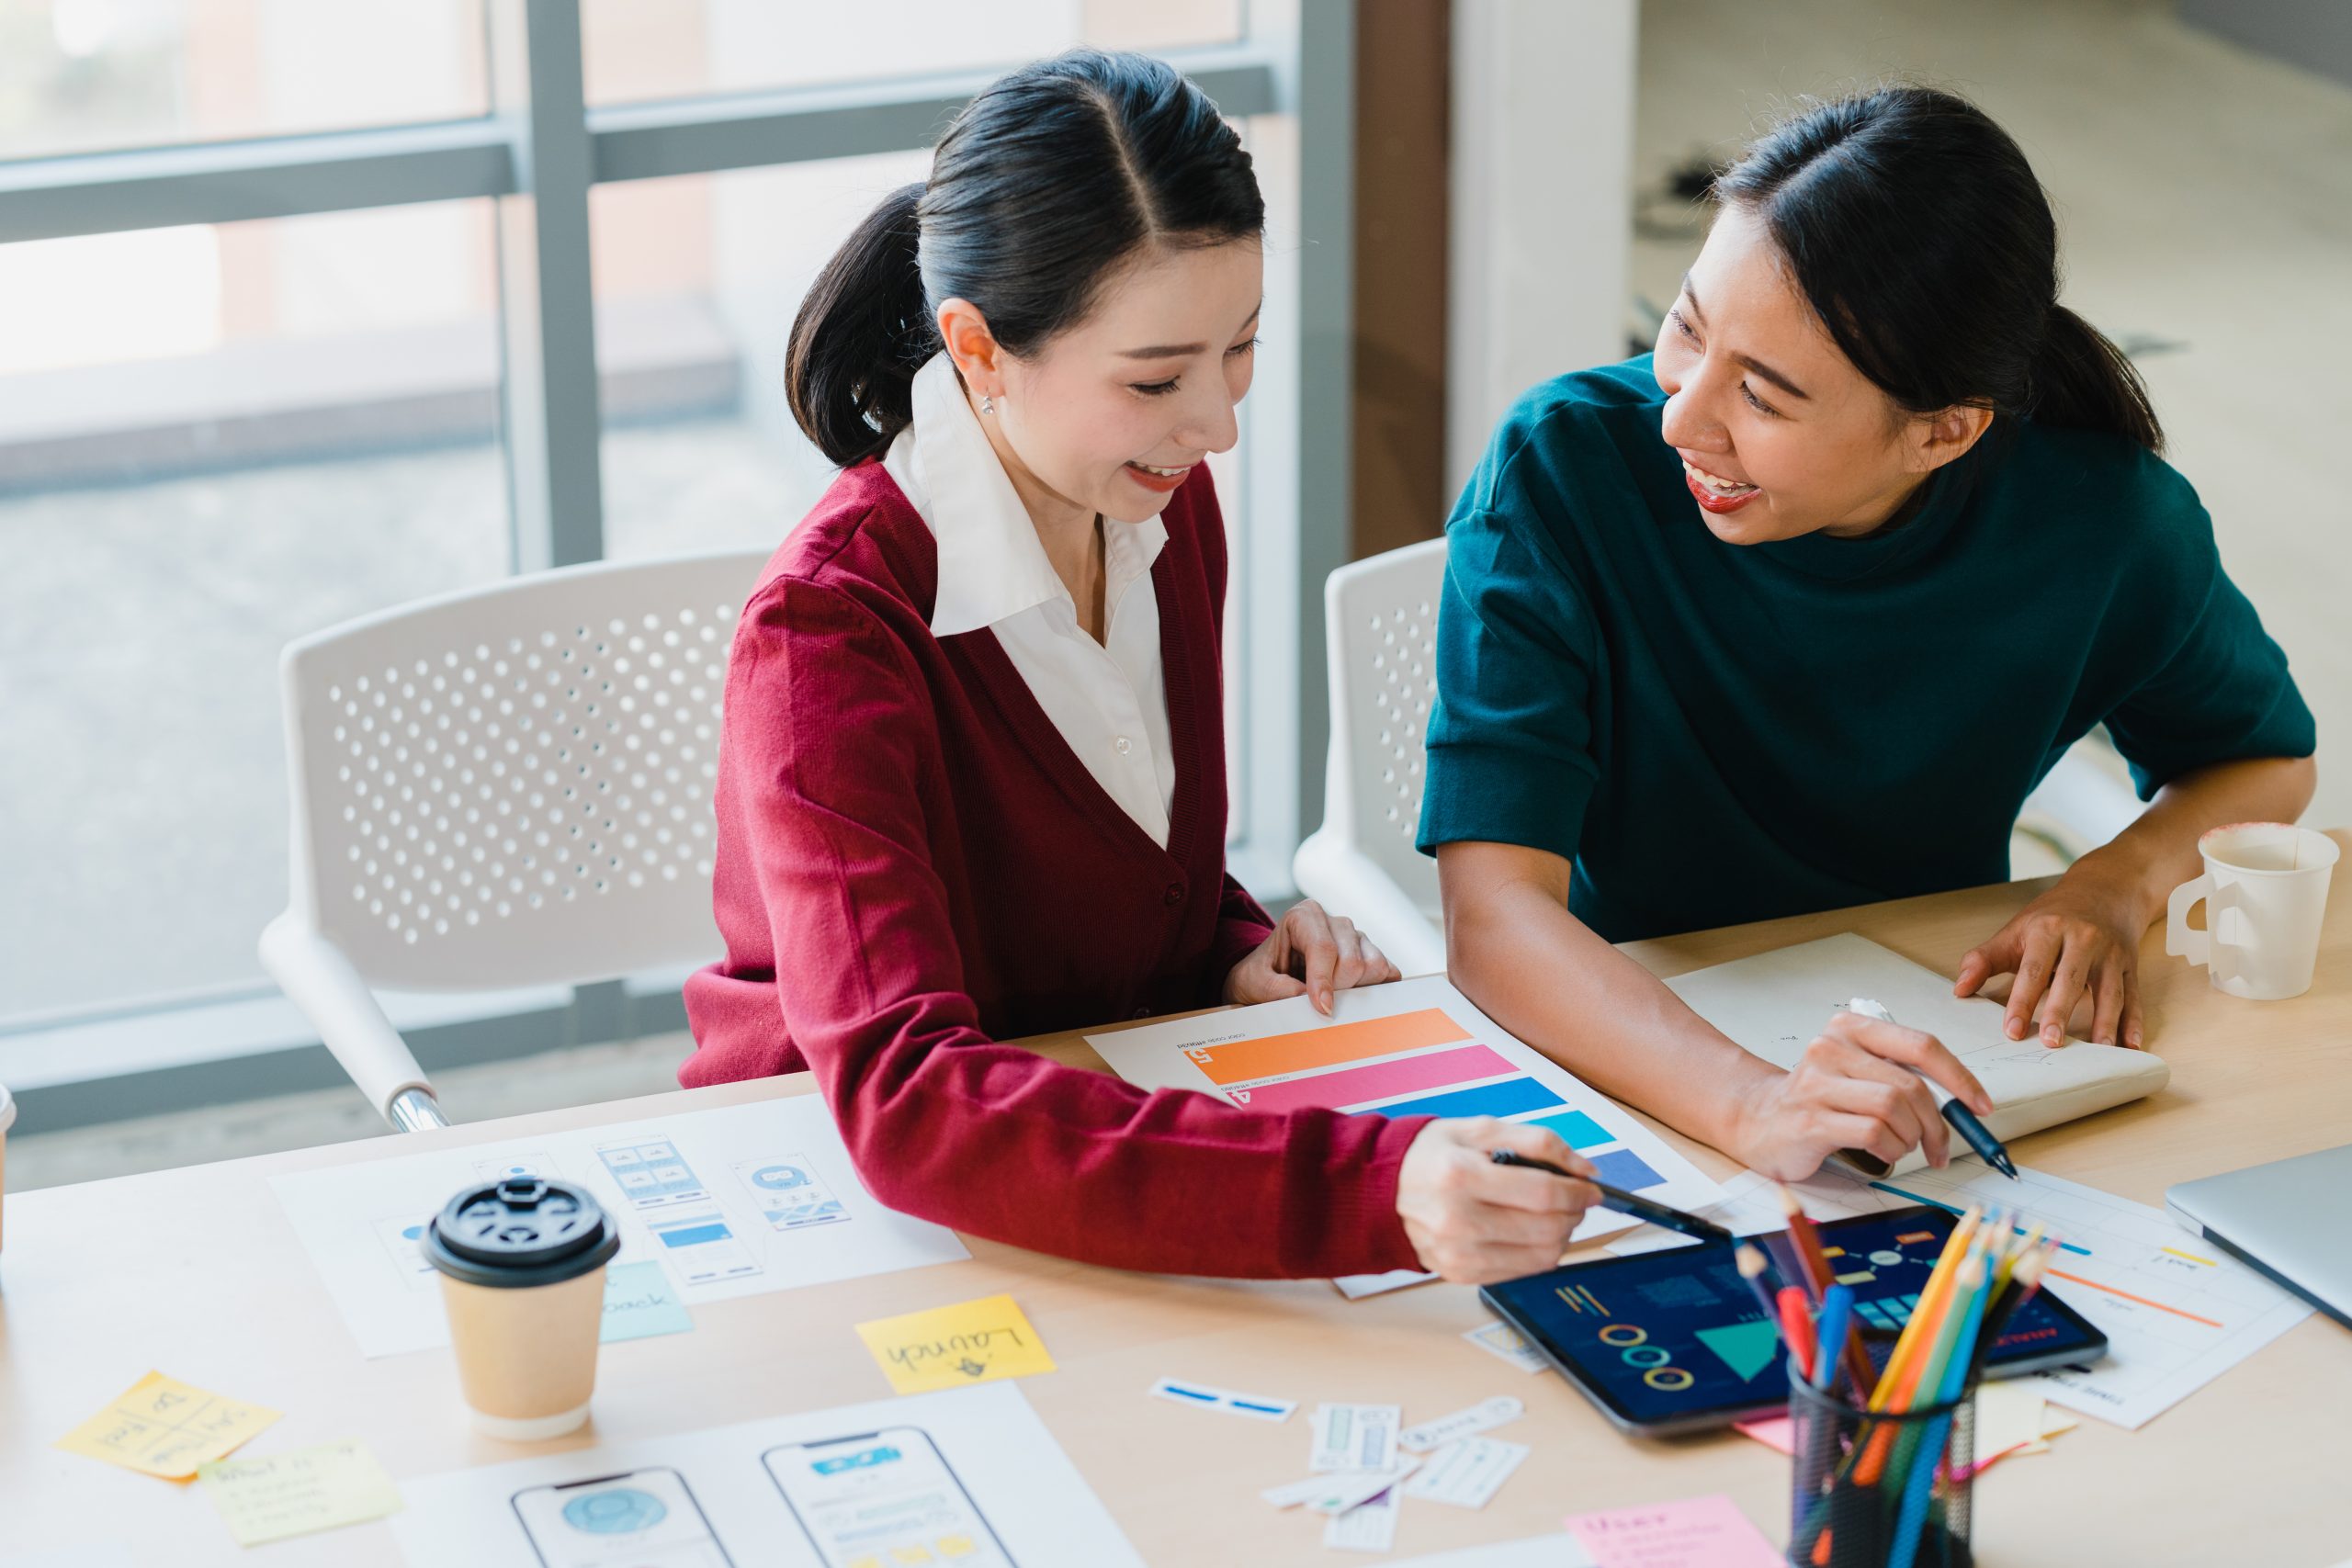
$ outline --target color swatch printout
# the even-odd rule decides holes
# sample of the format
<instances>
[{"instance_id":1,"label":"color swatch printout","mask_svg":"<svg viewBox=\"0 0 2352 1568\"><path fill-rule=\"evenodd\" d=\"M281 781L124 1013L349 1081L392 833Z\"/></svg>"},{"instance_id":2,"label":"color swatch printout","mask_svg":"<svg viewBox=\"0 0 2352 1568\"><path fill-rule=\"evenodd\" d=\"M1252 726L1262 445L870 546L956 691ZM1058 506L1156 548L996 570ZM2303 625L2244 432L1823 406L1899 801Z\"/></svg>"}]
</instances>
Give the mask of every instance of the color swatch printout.
<instances>
[{"instance_id":1,"label":"color swatch printout","mask_svg":"<svg viewBox=\"0 0 2352 1568\"><path fill-rule=\"evenodd\" d=\"M2014 1183L1970 1156L1941 1170L1925 1169L1870 1181L1834 1167L1792 1188L1815 1218L1842 1217L1925 1203L1952 1211L1998 1204L2018 1212L2024 1224L2038 1221L2062 1240L2044 1285L2109 1337L2109 1354L2092 1365L2036 1374L2049 1401L2128 1428L2141 1427L2310 1315L2310 1306L2172 1222L2163 1212L2024 1167ZM1725 1185L1725 1199L1709 1215L1742 1235L1781 1230L1787 1224L1765 1179L1745 1172ZM1681 1246L1685 1239L1655 1226L1608 1243L1608 1250L1621 1254ZM1840 1259L1832 1267L1867 1270L1870 1259Z\"/></svg>"},{"instance_id":2,"label":"color swatch printout","mask_svg":"<svg viewBox=\"0 0 2352 1568\"><path fill-rule=\"evenodd\" d=\"M1087 1038L1110 1066L1127 1081L1148 1089L1184 1089L1212 1094L1238 1108L1274 1113L1316 1107L1353 1115L1489 1117L1547 1127L1592 1162L1602 1180L1679 1207L1698 1208L1721 1199L1722 1190L1618 1105L1498 1028L1440 976L1337 993L1334 1018L1326 1019L1303 997ZM1338 1281L1351 1296L1415 1282L1430 1276L1401 1271ZM1607 1234L1637 1222L1595 1208L1579 1229L1579 1237Z\"/></svg>"}]
</instances>

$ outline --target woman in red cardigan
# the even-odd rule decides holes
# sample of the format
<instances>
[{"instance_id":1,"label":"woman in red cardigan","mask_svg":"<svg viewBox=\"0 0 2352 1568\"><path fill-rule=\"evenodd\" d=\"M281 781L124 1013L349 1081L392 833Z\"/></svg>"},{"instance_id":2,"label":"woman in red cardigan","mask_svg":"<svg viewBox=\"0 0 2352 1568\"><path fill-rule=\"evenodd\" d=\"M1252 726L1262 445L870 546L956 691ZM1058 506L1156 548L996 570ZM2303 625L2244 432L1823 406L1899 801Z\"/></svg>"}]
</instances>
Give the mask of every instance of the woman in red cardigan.
<instances>
[{"instance_id":1,"label":"woman in red cardigan","mask_svg":"<svg viewBox=\"0 0 2352 1568\"><path fill-rule=\"evenodd\" d=\"M1550 1268L1594 1194L1585 1184L1489 1162L1502 1146L1591 1174L1552 1132L1491 1122L1248 1111L1194 1091L1148 1091L996 1041L1208 1005L1305 995L1328 1013L1333 989L1396 978L1396 968L1345 920L1302 903L1277 925L1226 871L1220 640L1227 544L1205 457L1234 446L1261 302L1262 202L1238 136L1197 90L1160 62L1080 51L1015 72L976 98L941 139L928 183L896 192L854 233L814 285L794 326L787 375L795 418L842 471L746 600L731 655L718 782L715 904L728 954L685 987L697 1049L680 1073L688 1086L812 1069L865 1184L892 1207L1001 1241L1114 1266L1202 1274L1311 1278L1417 1266L1475 1283Z\"/></svg>"}]
</instances>

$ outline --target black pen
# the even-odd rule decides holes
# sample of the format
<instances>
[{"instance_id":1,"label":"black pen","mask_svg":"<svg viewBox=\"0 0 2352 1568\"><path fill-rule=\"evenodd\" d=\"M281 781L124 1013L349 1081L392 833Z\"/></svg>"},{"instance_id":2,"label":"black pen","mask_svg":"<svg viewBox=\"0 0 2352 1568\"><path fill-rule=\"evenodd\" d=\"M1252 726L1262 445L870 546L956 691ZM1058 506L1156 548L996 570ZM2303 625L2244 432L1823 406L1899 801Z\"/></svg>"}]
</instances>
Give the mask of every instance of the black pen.
<instances>
[{"instance_id":1,"label":"black pen","mask_svg":"<svg viewBox=\"0 0 2352 1568\"><path fill-rule=\"evenodd\" d=\"M1923 1074L1919 1074L1939 1103L1941 1115L1974 1152L1991 1167L2014 1180L2021 1179L2015 1163L2002 1144L1969 1107L1952 1095L1951 1091ZM1848 1011L1894 1023L1893 1015L1881 1004L1871 999L1857 998L1848 1003Z\"/></svg>"},{"instance_id":2,"label":"black pen","mask_svg":"<svg viewBox=\"0 0 2352 1568\"><path fill-rule=\"evenodd\" d=\"M1563 1168L1504 1149L1496 1149L1489 1156L1496 1165L1532 1168L1571 1179L1583 1181L1599 1190L1603 1207L1682 1233L1702 1242L1732 1243L1736 1239L1733 1233L1702 1218L1623 1190L1589 1177L1580 1177Z\"/></svg>"}]
</instances>

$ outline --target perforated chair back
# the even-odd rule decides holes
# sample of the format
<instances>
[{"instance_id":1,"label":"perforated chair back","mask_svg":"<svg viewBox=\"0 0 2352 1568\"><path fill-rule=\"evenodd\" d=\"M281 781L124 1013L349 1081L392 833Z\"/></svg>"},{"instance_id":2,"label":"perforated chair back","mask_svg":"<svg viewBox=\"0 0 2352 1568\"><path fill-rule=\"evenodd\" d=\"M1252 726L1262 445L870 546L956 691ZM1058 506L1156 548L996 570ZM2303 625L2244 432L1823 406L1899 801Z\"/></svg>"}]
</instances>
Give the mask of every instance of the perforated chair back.
<instances>
[{"instance_id":1,"label":"perforated chair back","mask_svg":"<svg viewBox=\"0 0 2352 1568\"><path fill-rule=\"evenodd\" d=\"M764 566L766 552L563 568L388 611L290 644L280 661L292 782L291 920L315 929L368 984L425 991L578 983L712 958L721 950L710 907L715 829L711 807L728 652L739 608Z\"/></svg>"},{"instance_id":2,"label":"perforated chair back","mask_svg":"<svg viewBox=\"0 0 2352 1568\"><path fill-rule=\"evenodd\" d=\"M1327 646L1330 667L1332 735L1328 766L1325 830L1367 859L1422 910L1433 913L1440 902L1436 867L1414 844L1424 792L1426 728L1437 692L1434 637L1446 552L1441 537L1335 570L1327 582Z\"/></svg>"}]
</instances>

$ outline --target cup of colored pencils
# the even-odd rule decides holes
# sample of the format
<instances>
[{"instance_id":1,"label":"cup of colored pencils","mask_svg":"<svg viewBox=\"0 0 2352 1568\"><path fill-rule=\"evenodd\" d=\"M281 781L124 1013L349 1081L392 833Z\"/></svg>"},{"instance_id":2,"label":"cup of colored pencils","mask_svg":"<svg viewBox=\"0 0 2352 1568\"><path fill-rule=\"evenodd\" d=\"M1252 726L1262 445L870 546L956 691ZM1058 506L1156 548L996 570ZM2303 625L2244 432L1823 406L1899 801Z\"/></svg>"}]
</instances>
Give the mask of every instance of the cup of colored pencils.
<instances>
[{"instance_id":1,"label":"cup of colored pencils","mask_svg":"<svg viewBox=\"0 0 2352 1568\"><path fill-rule=\"evenodd\" d=\"M2036 1292L2055 1245L1996 1210L1989 1217L1972 1208L1958 1221L1905 1323L1883 1358L1871 1352L1873 1335L1857 1318L1850 1289L1835 1283L1818 1235L1791 1192L1781 1190L1801 1282L1768 1289L1766 1255L1751 1244L1740 1247L1739 1268L1764 1301L1788 1350L1794 1461L1789 1562L1802 1568L1961 1568L1970 1562L1973 1401L1985 1358L2011 1315Z\"/></svg>"}]
</instances>

